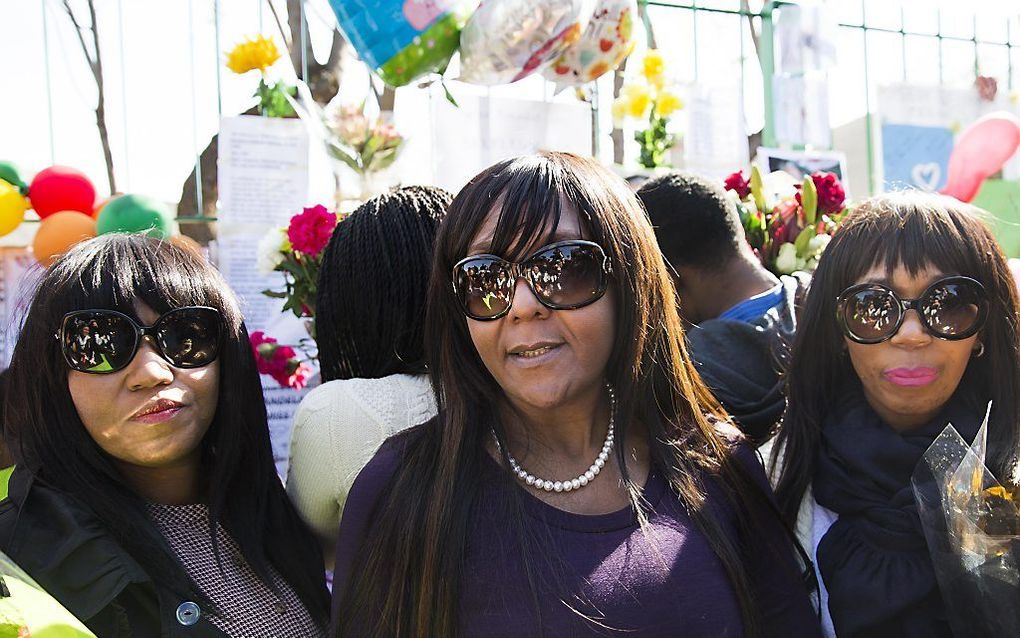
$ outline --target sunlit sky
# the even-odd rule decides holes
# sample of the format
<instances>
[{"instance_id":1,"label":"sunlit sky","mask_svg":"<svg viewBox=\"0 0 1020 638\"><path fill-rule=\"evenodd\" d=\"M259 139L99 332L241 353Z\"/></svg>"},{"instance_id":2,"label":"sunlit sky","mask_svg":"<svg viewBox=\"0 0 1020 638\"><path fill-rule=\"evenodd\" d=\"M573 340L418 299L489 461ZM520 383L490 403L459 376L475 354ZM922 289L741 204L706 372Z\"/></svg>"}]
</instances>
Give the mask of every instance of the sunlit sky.
<instances>
[{"instance_id":1,"label":"sunlit sky","mask_svg":"<svg viewBox=\"0 0 1020 638\"><path fill-rule=\"evenodd\" d=\"M223 53L242 38L261 32L281 38L265 0L96 0L111 140L119 190L151 195L176 204L183 183L193 167L195 155L218 129L219 115L238 113L251 106L257 76L235 76L222 67ZM0 96L0 159L14 160L29 175L53 162L77 167L92 177L101 193L108 191L94 113L96 88L61 0L0 0L0 53L4 62L4 88ZM732 16L661 7L651 7L650 14L659 46L666 54L678 82L745 82L745 117L749 132L762 127L761 79L745 20ZM911 0L843 0L827 3L834 21L860 25L864 14L869 26L934 34L941 28L943 36L985 39L1020 44L1020 2L1014 0L974 2ZM873 104L878 85L901 82L968 87L974 79L975 44L944 39L941 52L936 38L872 32L867 41L868 76ZM837 65L829 71L829 121L836 128L863 117L867 101L864 42L861 29L837 28ZM998 79L1003 92L1009 92L1009 73L1013 72L1012 88L1020 88L1020 47L1014 47L1012 66L1005 45L981 45L976 50L981 71ZM307 14L310 36L320 55L336 22L326 0L310 0ZM493 94L541 99L573 100L567 93L553 98L550 85L536 78L495 90ZM359 63L341 90L340 100L359 103L368 93L367 73ZM602 121L604 159L611 159L608 107ZM738 0L699 0L698 6L732 9L740 6ZM81 20L88 22L85 0L69 0ZM600 90L604 98L612 92L608 77ZM285 15L285 0L276 0L281 15Z\"/></svg>"}]
</instances>

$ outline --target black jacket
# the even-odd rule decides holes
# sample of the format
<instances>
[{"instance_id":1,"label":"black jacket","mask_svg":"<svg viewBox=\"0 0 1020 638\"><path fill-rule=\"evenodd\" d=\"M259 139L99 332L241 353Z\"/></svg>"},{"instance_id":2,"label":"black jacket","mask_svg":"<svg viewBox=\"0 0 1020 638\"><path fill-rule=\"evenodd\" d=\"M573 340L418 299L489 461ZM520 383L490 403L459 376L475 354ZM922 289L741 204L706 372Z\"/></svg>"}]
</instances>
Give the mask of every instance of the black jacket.
<instances>
[{"instance_id":1,"label":"black jacket","mask_svg":"<svg viewBox=\"0 0 1020 638\"><path fill-rule=\"evenodd\" d=\"M788 362L788 353L797 328L798 310L802 306L810 280L806 273L798 273L781 277L784 301L753 322L717 319L707 320L687 330L687 343L691 357L702 378L748 439L757 446L770 438L785 409L785 368Z\"/></svg>"},{"instance_id":2,"label":"black jacket","mask_svg":"<svg viewBox=\"0 0 1020 638\"><path fill-rule=\"evenodd\" d=\"M225 638L226 634L214 627L202 613L194 624L187 613L195 602L181 599L150 578L141 567L112 537L92 512L77 500L36 480L30 473L18 467L10 478L8 499L0 501L0 548L46 590L101 638Z\"/></svg>"}]
</instances>

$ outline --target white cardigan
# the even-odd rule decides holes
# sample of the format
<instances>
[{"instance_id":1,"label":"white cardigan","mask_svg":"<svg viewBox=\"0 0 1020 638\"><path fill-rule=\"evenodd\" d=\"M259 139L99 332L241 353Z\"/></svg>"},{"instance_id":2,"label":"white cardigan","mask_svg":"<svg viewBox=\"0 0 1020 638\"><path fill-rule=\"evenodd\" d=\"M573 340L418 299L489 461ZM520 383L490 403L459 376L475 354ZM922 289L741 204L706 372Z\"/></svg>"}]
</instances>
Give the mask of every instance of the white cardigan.
<instances>
[{"instance_id":1,"label":"white cardigan","mask_svg":"<svg viewBox=\"0 0 1020 638\"><path fill-rule=\"evenodd\" d=\"M333 380L312 390L302 401L295 415L290 448L290 461L286 489L297 509L326 547L335 542L345 501L356 476L372 457L385 439L408 428L431 419L438 412L428 377L398 374L378 379Z\"/></svg>"}]
</instances>

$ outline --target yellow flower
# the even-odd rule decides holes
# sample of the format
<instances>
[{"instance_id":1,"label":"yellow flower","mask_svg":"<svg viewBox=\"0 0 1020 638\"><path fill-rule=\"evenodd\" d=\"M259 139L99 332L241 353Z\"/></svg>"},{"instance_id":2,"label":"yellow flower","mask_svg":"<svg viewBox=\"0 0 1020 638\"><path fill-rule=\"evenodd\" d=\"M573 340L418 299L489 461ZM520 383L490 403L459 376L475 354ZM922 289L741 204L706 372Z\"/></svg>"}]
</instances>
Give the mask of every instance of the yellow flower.
<instances>
[{"instance_id":1,"label":"yellow flower","mask_svg":"<svg viewBox=\"0 0 1020 638\"><path fill-rule=\"evenodd\" d=\"M665 62L663 56L658 51L653 49L646 52L643 61L641 71L642 75L646 78L649 83L657 87L661 87L664 83Z\"/></svg>"},{"instance_id":2,"label":"yellow flower","mask_svg":"<svg viewBox=\"0 0 1020 638\"><path fill-rule=\"evenodd\" d=\"M627 100L627 105L626 109L627 113L630 117L639 118L645 117L652 102L652 97L649 88L643 85L632 84L624 87L623 93Z\"/></svg>"},{"instance_id":3,"label":"yellow flower","mask_svg":"<svg viewBox=\"0 0 1020 638\"><path fill-rule=\"evenodd\" d=\"M242 74L256 69L262 72L277 61L281 56L275 42L270 38L259 35L253 39L249 39L238 44L227 55L226 66L235 73Z\"/></svg>"},{"instance_id":4,"label":"yellow flower","mask_svg":"<svg viewBox=\"0 0 1020 638\"><path fill-rule=\"evenodd\" d=\"M683 101L674 93L668 90L664 90L659 92L655 105L656 115L663 118L669 117L674 112L684 107Z\"/></svg>"},{"instance_id":5,"label":"yellow flower","mask_svg":"<svg viewBox=\"0 0 1020 638\"><path fill-rule=\"evenodd\" d=\"M612 105L612 115L614 124L619 128L628 113L630 100L625 96L621 96L614 101Z\"/></svg>"}]
</instances>

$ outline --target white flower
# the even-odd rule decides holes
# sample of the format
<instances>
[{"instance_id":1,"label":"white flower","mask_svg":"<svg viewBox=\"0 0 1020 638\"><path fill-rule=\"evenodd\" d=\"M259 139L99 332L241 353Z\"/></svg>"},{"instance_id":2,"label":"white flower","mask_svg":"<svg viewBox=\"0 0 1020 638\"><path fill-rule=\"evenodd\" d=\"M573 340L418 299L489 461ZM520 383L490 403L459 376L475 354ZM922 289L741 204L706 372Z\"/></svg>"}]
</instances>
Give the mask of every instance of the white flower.
<instances>
[{"instance_id":1,"label":"white flower","mask_svg":"<svg viewBox=\"0 0 1020 638\"><path fill-rule=\"evenodd\" d=\"M810 255L818 255L823 251L831 240L831 236L826 234L819 234L810 239L806 252Z\"/></svg>"},{"instance_id":2,"label":"white flower","mask_svg":"<svg viewBox=\"0 0 1020 638\"><path fill-rule=\"evenodd\" d=\"M785 243L780 246L779 252L775 261L775 268L782 274L790 274L796 271L798 264L798 259L795 246L791 243Z\"/></svg>"},{"instance_id":3,"label":"white flower","mask_svg":"<svg viewBox=\"0 0 1020 638\"><path fill-rule=\"evenodd\" d=\"M259 272L264 275L273 272L284 260L283 248L288 240L286 227L278 227L269 231L266 235L259 243L257 249L257 267Z\"/></svg>"}]
</instances>

